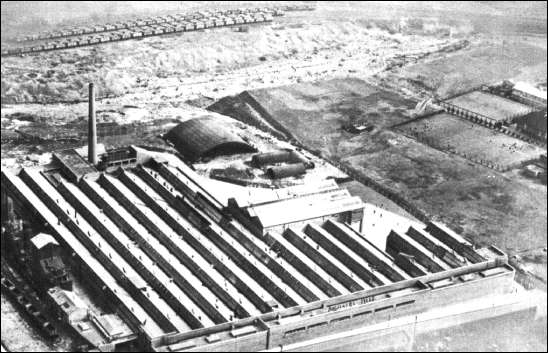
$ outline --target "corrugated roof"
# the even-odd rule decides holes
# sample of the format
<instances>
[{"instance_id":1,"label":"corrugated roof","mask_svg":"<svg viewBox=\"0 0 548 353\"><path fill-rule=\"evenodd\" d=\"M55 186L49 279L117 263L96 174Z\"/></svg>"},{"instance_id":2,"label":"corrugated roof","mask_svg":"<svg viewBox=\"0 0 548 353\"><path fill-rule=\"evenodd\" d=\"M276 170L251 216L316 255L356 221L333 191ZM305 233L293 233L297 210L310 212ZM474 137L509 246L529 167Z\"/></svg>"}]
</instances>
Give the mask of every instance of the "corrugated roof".
<instances>
[{"instance_id":1,"label":"corrugated roof","mask_svg":"<svg viewBox=\"0 0 548 353\"><path fill-rule=\"evenodd\" d=\"M196 160L205 156L217 154L227 154L252 152L256 150L239 137L223 127L226 123L212 116L207 116L193 119L182 122L166 134L166 139L171 142L182 155L191 160Z\"/></svg>"},{"instance_id":2,"label":"corrugated roof","mask_svg":"<svg viewBox=\"0 0 548 353\"><path fill-rule=\"evenodd\" d=\"M364 207L362 200L356 196L351 196L349 192L345 189L339 189L339 190L282 200L275 202L254 206L248 207L247 211L251 217L257 217L263 228L293 223L339 213L358 209Z\"/></svg>"}]
</instances>

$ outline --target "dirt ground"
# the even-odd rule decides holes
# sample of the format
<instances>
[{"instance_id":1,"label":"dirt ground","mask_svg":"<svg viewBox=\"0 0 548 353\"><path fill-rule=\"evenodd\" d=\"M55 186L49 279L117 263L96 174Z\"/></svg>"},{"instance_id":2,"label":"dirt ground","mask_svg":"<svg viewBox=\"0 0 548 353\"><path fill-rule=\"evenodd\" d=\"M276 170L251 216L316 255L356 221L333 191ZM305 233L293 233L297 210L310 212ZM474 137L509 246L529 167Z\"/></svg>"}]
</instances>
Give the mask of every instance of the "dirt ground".
<instances>
[{"instance_id":1,"label":"dirt ground","mask_svg":"<svg viewBox=\"0 0 548 353\"><path fill-rule=\"evenodd\" d=\"M522 162L538 159L545 149L480 125L471 122L446 113L441 113L424 119L416 120L398 127L398 131L415 138L435 148L445 151L455 151L461 154L465 154L467 158L474 160L482 160L494 165L499 165L503 167L518 165Z\"/></svg>"},{"instance_id":2,"label":"dirt ground","mask_svg":"<svg viewBox=\"0 0 548 353\"><path fill-rule=\"evenodd\" d=\"M412 101L382 90L358 79L334 79L327 81L321 81L245 92L269 113L275 120L279 120L287 131L294 132L293 136L303 143L314 146L314 150L324 150L335 156L339 154L335 149L343 146L329 144L328 140L346 140L350 145L356 136L343 130L342 126L347 123L361 123L370 124L378 128L386 127L406 121L416 103ZM245 94L238 97L224 99L208 108L239 119L239 110L249 99Z\"/></svg>"}]
</instances>

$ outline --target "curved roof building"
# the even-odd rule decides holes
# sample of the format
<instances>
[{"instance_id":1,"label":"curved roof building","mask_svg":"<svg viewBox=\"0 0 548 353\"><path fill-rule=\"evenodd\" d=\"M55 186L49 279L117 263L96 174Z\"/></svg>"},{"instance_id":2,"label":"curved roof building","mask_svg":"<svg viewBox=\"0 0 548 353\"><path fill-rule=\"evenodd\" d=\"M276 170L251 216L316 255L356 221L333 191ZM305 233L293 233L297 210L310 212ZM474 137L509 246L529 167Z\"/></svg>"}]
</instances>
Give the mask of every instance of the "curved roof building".
<instances>
[{"instance_id":1,"label":"curved roof building","mask_svg":"<svg viewBox=\"0 0 548 353\"><path fill-rule=\"evenodd\" d=\"M184 157L192 161L205 157L220 155L225 155L239 153L254 152L256 149L244 141L238 136L223 127L223 122L212 116L196 118L181 123L167 133L166 137Z\"/></svg>"}]
</instances>

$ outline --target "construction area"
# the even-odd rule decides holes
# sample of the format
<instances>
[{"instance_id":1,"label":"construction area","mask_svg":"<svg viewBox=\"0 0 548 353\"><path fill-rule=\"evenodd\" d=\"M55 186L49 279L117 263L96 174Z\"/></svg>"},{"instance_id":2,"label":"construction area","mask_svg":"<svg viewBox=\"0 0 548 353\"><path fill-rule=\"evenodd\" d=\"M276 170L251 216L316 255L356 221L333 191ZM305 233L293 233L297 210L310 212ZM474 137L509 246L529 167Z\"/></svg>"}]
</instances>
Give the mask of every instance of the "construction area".
<instances>
[{"instance_id":1,"label":"construction area","mask_svg":"<svg viewBox=\"0 0 548 353\"><path fill-rule=\"evenodd\" d=\"M2 233L2 351L420 351L507 350L546 350L546 136L545 25L533 10L514 22L486 14L519 6L475 3L475 15L447 3L443 9L424 9L422 4L367 5L330 3L246 2L247 9L215 2L169 3L158 5L113 2L88 9L86 4L67 3L66 11L46 4L36 4L45 11L59 11L59 19L50 23L27 18L12 22L2 43L2 162L1 179ZM3 5L3 12L18 14L30 4ZM440 20L453 13L455 21Z\"/></svg>"}]
</instances>

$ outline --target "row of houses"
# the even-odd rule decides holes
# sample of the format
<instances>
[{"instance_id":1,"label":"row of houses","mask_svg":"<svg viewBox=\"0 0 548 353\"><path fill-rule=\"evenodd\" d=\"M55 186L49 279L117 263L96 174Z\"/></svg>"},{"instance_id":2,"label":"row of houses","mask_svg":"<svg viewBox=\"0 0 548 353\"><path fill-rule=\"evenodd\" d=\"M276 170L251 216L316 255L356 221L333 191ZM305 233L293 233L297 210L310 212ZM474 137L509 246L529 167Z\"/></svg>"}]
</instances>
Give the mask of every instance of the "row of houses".
<instances>
[{"instance_id":1,"label":"row of houses","mask_svg":"<svg viewBox=\"0 0 548 353\"><path fill-rule=\"evenodd\" d=\"M7 56L18 55L38 52L71 48L98 44L102 43L134 39L152 36L167 34L176 33L229 26L258 23L271 22L273 19L272 15L267 13L259 13L250 15L238 15L206 18L202 19L190 19L182 21L176 20L162 23L146 21L144 22L137 22L137 25L127 28L112 30L107 30L105 26L89 35L84 34L80 36L65 36L66 38L56 37L57 40L31 46L2 49L1 56Z\"/></svg>"},{"instance_id":2,"label":"row of houses","mask_svg":"<svg viewBox=\"0 0 548 353\"><path fill-rule=\"evenodd\" d=\"M203 11L192 13L180 13L171 15L142 17L127 21L122 21L91 26L75 27L67 28L63 30L48 32L40 34L28 35L23 38L17 39L18 42L52 39L72 36L105 32L159 24L195 20L201 20L211 18L216 18L228 20L235 16L240 16L244 17L248 16L253 17L257 15L268 16L281 16L285 13L279 8L267 8L242 8L234 10L207 11Z\"/></svg>"}]
</instances>

